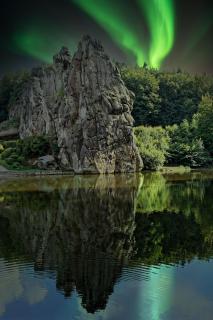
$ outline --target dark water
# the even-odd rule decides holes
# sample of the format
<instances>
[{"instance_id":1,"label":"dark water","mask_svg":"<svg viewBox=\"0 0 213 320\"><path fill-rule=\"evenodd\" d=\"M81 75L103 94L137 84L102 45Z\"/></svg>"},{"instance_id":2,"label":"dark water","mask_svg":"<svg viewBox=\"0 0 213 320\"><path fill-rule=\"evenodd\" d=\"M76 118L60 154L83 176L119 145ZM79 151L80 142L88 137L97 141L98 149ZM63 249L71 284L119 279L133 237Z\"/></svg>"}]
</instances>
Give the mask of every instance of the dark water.
<instances>
[{"instance_id":1,"label":"dark water","mask_svg":"<svg viewBox=\"0 0 213 320\"><path fill-rule=\"evenodd\" d=\"M6 181L0 180L0 319L41 320L45 319L58 320L92 319L117 320L213 320L213 171L203 171L190 173L165 175L148 173L141 176L128 175L124 176L57 177L10 179Z\"/></svg>"}]
</instances>

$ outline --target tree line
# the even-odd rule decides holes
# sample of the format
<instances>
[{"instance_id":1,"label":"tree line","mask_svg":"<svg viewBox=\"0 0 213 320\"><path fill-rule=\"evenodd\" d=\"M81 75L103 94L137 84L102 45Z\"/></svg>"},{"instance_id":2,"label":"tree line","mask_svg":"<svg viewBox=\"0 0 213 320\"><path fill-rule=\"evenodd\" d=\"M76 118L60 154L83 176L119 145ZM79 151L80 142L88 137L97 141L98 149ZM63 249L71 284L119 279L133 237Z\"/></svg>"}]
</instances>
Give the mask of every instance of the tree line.
<instances>
[{"instance_id":1,"label":"tree line","mask_svg":"<svg viewBox=\"0 0 213 320\"><path fill-rule=\"evenodd\" d=\"M162 72L145 67L141 68L137 67L133 68L126 66L120 66L122 77L128 89L134 92L135 98L132 115L135 121L135 130L136 142L139 148L144 163L145 169L157 169L165 164L172 165L181 165L193 167L207 166L212 164L213 149L213 77L206 75L193 75L179 70L176 72Z\"/></svg>"}]
</instances>

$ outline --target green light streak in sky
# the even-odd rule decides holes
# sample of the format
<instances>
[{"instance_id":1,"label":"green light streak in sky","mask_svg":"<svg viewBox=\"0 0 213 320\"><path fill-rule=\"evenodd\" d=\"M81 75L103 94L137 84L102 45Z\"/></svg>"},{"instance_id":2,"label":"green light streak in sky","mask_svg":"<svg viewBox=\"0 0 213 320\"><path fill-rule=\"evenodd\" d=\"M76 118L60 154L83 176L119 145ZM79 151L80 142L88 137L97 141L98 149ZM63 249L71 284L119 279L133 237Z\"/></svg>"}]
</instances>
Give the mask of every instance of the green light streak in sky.
<instances>
[{"instance_id":1,"label":"green light streak in sky","mask_svg":"<svg viewBox=\"0 0 213 320\"><path fill-rule=\"evenodd\" d=\"M53 30L55 29L45 27L41 28L35 27L28 27L28 28L24 30L20 30L15 33L13 37L14 50L19 53L31 56L32 57L45 63L52 63L52 59L53 55L57 53L63 45L73 48L73 42L70 37L62 32Z\"/></svg>"},{"instance_id":2,"label":"green light streak in sky","mask_svg":"<svg viewBox=\"0 0 213 320\"><path fill-rule=\"evenodd\" d=\"M116 1L102 0L72 0L77 5L95 20L111 37L120 47L132 53L136 58L138 66L143 66L144 62L146 61L145 57L145 53L144 49L142 45L142 41L135 32L131 30L131 26L125 20L125 16L121 13L123 12L122 7L117 9L116 5ZM125 4L122 5L125 6Z\"/></svg>"},{"instance_id":3,"label":"green light streak in sky","mask_svg":"<svg viewBox=\"0 0 213 320\"><path fill-rule=\"evenodd\" d=\"M143 36L144 27L140 12L139 15L141 22L141 29L136 31L134 23L137 19L131 16L131 9L121 1L109 0L70 0L78 6L98 23L110 36L117 45L125 51L133 54L139 66L143 66L146 61L149 66L155 68L159 68L164 60L171 50L174 44L175 22L174 5L173 0L137 0L146 19L150 35L149 54L147 58L147 42ZM18 30L15 34L13 40L15 49L18 53L25 54L47 63L51 63L53 55L59 50L62 45L73 48L74 39L61 29L54 27L52 28L48 25L39 25L37 21L37 24L33 24L22 30Z\"/></svg>"},{"instance_id":4,"label":"green light streak in sky","mask_svg":"<svg viewBox=\"0 0 213 320\"><path fill-rule=\"evenodd\" d=\"M151 42L149 52L149 65L154 68L160 68L163 61L170 52L172 48L174 43L175 29L175 13L174 4L173 0L138 0L140 7L144 11L147 22L150 30Z\"/></svg>"}]
</instances>

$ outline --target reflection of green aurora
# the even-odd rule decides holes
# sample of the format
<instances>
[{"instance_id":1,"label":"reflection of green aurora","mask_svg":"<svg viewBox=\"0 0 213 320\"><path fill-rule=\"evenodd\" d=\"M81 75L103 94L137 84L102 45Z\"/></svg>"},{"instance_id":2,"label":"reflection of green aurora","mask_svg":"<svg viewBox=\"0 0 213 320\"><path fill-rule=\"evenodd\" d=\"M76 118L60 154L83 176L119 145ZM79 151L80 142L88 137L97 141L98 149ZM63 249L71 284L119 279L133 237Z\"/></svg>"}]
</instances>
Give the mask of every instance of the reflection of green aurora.
<instances>
[{"instance_id":1,"label":"reflection of green aurora","mask_svg":"<svg viewBox=\"0 0 213 320\"><path fill-rule=\"evenodd\" d=\"M140 320L160 320L162 315L170 308L172 300L173 289L174 283L174 269L171 267L162 264L156 267L150 267L149 273L149 277L148 281L141 282L141 290L139 293L138 307L140 311Z\"/></svg>"}]
</instances>

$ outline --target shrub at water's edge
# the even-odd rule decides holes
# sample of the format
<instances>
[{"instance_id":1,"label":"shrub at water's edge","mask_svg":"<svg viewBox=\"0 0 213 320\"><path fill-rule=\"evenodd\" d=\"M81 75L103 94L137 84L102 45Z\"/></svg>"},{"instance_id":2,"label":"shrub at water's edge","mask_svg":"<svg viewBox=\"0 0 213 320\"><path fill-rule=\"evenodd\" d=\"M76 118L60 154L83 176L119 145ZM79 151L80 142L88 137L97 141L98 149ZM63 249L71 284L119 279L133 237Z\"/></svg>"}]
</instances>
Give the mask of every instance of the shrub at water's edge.
<instances>
[{"instance_id":1,"label":"shrub at water's edge","mask_svg":"<svg viewBox=\"0 0 213 320\"><path fill-rule=\"evenodd\" d=\"M13 169L11 170L18 169L31 168L30 160L34 159L40 156L50 153L51 151L50 141L48 137L42 136L37 136L33 137L29 137L23 140L2 141L0 144L0 164L4 166L8 169Z\"/></svg>"},{"instance_id":2,"label":"shrub at water's edge","mask_svg":"<svg viewBox=\"0 0 213 320\"><path fill-rule=\"evenodd\" d=\"M198 128L196 117L190 122L185 120L179 125L175 125L166 127L170 140L167 159L167 163L170 165L179 165L188 166L193 168L207 166L211 165L212 161L212 156L211 158L209 151L205 147L202 139L199 133Z\"/></svg>"},{"instance_id":3,"label":"shrub at water's edge","mask_svg":"<svg viewBox=\"0 0 213 320\"><path fill-rule=\"evenodd\" d=\"M136 144L137 145L144 164L144 169L151 170L156 170L162 167L166 161L167 151L169 148L169 137L165 129L161 127L147 127L142 126L134 128Z\"/></svg>"}]
</instances>

